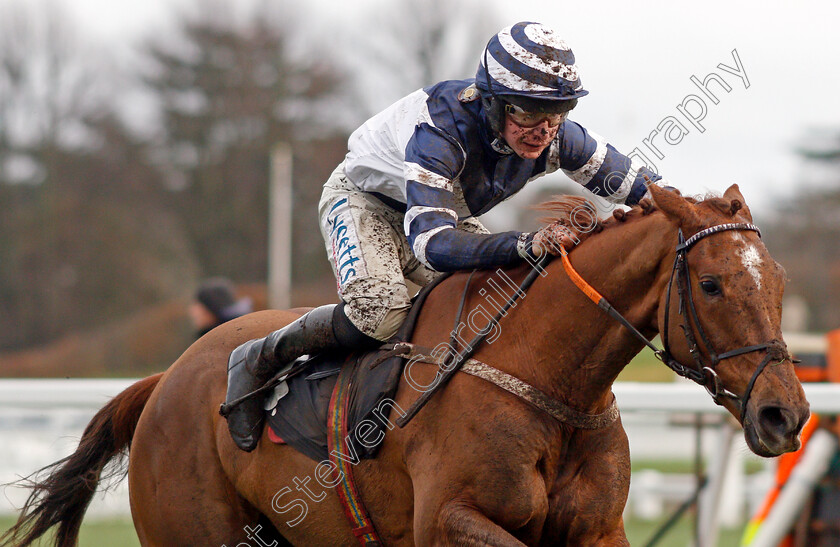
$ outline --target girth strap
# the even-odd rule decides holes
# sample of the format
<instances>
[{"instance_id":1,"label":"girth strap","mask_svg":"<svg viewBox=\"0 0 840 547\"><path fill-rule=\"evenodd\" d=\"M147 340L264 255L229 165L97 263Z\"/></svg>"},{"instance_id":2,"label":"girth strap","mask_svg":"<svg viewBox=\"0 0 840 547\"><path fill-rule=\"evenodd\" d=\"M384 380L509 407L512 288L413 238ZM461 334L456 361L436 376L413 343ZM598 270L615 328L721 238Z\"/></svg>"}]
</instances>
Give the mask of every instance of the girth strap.
<instances>
[{"instance_id":1,"label":"girth strap","mask_svg":"<svg viewBox=\"0 0 840 547\"><path fill-rule=\"evenodd\" d=\"M351 453L353 447L349 445L348 429L349 389L354 367L346 363L341 370L331 397L328 418L328 439L329 459L333 465L334 477L337 482L336 491L347 518L359 543L366 547L380 547L382 543L372 521L356 488L353 476L352 463L339 455Z\"/></svg>"}]
</instances>

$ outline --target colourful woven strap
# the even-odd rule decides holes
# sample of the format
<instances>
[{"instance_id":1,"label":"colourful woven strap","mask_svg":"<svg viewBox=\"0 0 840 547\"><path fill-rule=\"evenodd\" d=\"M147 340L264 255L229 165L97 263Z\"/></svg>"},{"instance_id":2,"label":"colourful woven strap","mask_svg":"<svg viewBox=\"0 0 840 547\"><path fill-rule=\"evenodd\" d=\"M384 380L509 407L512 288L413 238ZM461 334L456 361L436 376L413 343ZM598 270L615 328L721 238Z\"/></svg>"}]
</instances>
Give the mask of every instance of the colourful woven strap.
<instances>
[{"instance_id":1,"label":"colourful woven strap","mask_svg":"<svg viewBox=\"0 0 840 547\"><path fill-rule=\"evenodd\" d=\"M328 445L330 461L334 464L336 471L336 479L339 483L336 488L338 494L346 516L353 530L361 545L369 547L377 547L383 545L358 493L353 479L352 464L345 459L337 456L337 454L352 454L352 448L343 444L348 439L347 432L347 415L349 398L349 389L353 368L346 362L340 373L331 397L328 420Z\"/></svg>"}]
</instances>

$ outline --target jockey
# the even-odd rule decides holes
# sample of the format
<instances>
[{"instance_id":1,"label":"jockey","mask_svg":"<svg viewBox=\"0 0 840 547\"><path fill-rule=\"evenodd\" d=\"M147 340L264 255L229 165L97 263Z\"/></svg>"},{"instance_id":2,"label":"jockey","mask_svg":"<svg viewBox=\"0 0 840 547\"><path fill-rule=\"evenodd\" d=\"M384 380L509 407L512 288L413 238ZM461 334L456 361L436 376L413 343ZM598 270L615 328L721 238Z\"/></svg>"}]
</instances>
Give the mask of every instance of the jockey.
<instances>
[{"instance_id":1,"label":"jockey","mask_svg":"<svg viewBox=\"0 0 840 547\"><path fill-rule=\"evenodd\" d=\"M474 79L444 81L409 94L367 121L350 136L347 156L327 180L319 205L320 226L342 303L316 308L280 330L236 348L229 358L228 403L262 386L282 367L300 356L337 348L360 349L381 344L395 334L411 305L406 278L423 287L442 272L508 265L545 252L556 253L549 240L560 235L549 226L534 233L508 232L492 234L475 218L522 189L527 182L559 169L592 192L618 204L635 205L646 195L645 175L653 182L661 178L645 167L637 166L598 136L566 117L587 92L583 89L570 47L552 30L538 23L522 22L501 30L485 47ZM248 451L255 449L262 430L262 402L255 397L235 406L228 416L228 425L237 446Z\"/></svg>"}]
</instances>

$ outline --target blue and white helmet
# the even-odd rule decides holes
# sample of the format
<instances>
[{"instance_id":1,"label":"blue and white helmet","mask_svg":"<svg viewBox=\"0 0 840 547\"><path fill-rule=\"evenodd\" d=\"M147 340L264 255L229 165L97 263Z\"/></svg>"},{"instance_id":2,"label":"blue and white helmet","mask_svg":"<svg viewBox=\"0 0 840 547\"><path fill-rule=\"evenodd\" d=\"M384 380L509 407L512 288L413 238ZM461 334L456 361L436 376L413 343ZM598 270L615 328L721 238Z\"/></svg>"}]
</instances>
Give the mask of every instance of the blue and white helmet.
<instances>
[{"instance_id":1,"label":"blue and white helmet","mask_svg":"<svg viewBox=\"0 0 840 547\"><path fill-rule=\"evenodd\" d=\"M589 93L582 86L572 49L552 29L541 24L532 22L520 22L502 30L489 41L482 55L476 75L475 84L487 104L496 103L489 111L491 124L498 130L496 125L501 122L493 114L500 110L502 101L513 103L524 108L533 110L535 105L542 105L537 110L567 111L574 107L576 99Z\"/></svg>"}]
</instances>

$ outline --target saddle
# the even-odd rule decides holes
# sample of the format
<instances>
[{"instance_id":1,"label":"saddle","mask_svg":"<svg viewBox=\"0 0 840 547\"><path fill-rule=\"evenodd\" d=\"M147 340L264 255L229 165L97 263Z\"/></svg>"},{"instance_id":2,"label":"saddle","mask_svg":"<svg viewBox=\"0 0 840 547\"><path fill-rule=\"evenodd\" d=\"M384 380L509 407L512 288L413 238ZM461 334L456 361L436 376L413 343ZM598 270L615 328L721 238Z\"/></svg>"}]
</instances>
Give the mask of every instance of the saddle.
<instances>
[{"instance_id":1,"label":"saddle","mask_svg":"<svg viewBox=\"0 0 840 547\"><path fill-rule=\"evenodd\" d=\"M326 352L306 359L306 363L296 363L294 368L304 370L275 387L265 403L270 438L273 442L288 444L318 463L327 459L330 451L328 441L330 425L335 417L343 421L346 432L346 451L356 459L374 459L386 432L395 426L389 415L396 404L393 400L407 359L393 350L396 344L410 340L423 304L431 291L449 275L443 275L425 287L414 297L410 311L397 333L380 348L366 352ZM397 407L397 411L404 415L404 410Z\"/></svg>"}]
</instances>

